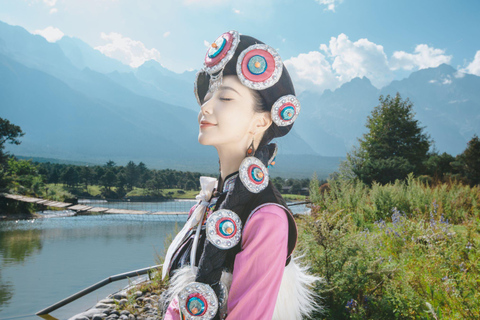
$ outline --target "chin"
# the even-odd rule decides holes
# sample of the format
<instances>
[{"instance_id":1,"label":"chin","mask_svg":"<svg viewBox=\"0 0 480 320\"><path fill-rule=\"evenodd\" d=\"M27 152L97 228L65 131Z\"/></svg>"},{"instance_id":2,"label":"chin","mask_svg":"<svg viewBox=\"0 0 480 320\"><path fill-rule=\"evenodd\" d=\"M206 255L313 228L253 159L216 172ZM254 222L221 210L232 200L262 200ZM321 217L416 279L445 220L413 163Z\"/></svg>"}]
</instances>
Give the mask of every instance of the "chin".
<instances>
[{"instance_id":1,"label":"chin","mask_svg":"<svg viewBox=\"0 0 480 320\"><path fill-rule=\"evenodd\" d=\"M205 136L200 133L198 137L198 142L202 145L211 145L208 143L208 139Z\"/></svg>"}]
</instances>

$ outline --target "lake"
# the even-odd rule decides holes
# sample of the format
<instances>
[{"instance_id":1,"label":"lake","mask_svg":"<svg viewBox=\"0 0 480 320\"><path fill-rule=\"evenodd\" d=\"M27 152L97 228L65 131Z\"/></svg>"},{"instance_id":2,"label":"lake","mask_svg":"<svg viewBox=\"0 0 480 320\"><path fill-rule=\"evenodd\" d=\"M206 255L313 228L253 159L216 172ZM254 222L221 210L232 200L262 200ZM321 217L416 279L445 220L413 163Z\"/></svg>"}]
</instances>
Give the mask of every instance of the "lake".
<instances>
[{"instance_id":1,"label":"lake","mask_svg":"<svg viewBox=\"0 0 480 320\"><path fill-rule=\"evenodd\" d=\"M35 313L109 276L156 265L156 254L164 255L164 239L174 232L176 222L180 228L186 220L186 215L105 215L71 216L71 211L45 211L42 218L28 220L8 221L0 221L0 319L40 319ZM147 202L90 202L85 200L80 202L87 205L136 210L179 212L187 212L196 200L178 200L159 203ZM98 301L128 285L128 280L112 283L51 313L51 316L61 319L66 319L91 307ZM305 205L291 206L294 211L299 213L305 211Z\"/></svg>"}]
</instances>

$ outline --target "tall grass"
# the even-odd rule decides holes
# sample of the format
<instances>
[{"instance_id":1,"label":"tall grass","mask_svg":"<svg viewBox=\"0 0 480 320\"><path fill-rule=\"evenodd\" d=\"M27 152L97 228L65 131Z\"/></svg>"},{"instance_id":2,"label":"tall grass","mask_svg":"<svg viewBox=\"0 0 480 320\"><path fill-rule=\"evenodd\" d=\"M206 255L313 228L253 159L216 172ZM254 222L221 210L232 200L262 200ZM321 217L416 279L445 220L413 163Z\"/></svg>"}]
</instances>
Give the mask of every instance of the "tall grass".
<instances>
[{"instance_id":1,"label":"tall grass","mask_svg":"<svg viewBox=\"0 0 480 320\"><path fill-rule=\"evenodd\" d=\"M438 206L448 221L455 224L471 219L478 219L480 215L480 186L471 187L455 181L431 186L410 174L405 181L398 180L392 184L382 185L375 183L370 187L357 180L329 180L329 192L319 193L318 182L313 181L310 192L312 200L317 207L317 211L327 210L332 211L344 210L347 214L351 214L357 226L366 226L380 219L386 219L391 213L391 209L395 207L404 212L410 217L427 218L434 205Z\"/></svg>"},{"instance_id":2,"label":"tall grass","mask_svg":"<svg viewBox=\"0 0 480 320\"><path fill-rule=\"evenodd\" d=\"M357 181L329 181L330 190L322 194L318 188L318 182L312 181L311 192L314 205L311 215L298 219L299 233L299 248L309 260L313 271L327 280L322 286L317 288L318 294L323 298L324 312L315 315L314 319L480 319L480 237L479 200L480 194L478 186L472 188L456 182L431 186L409 175L407 182L398 182L383 186L375 184L370 188Z\"/></svg>"}]
</instances>

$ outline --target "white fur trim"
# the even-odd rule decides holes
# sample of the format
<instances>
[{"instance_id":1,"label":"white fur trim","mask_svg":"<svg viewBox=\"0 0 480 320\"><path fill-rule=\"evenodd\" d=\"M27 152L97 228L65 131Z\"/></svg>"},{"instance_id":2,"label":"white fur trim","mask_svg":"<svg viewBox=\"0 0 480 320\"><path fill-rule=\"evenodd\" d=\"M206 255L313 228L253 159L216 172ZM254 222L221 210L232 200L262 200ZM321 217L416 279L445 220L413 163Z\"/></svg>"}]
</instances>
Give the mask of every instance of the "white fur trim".
<instances>
[{"instance_id":1,"label":"white fur trim","mask_svg":"<svg viewBox=\"0 0 480 320\"><path fill-rule=\"evenodd\" d=\"M322 278L308 274L308 268L299 264L301 257L292 258L291 262L285 267L276 303L272 320L299 320L309 315L313 310L322 308L315 301L316 295L313 291L313 287L316 281L321 281ZM195 281L196 267L195 268L195 275L190 266L184 266L174 272L173 276L170 280L170 285L165 294L167 302L171 300L188 284ZM222 274L221 281L229 290L232 282L232 274L224 271Z\"/></svg>"},{"instance_id":2,"label":"white fur trim","mask_svg":"<svg viewBox=\"0 0 480 320\"><path fill-rule=\"evenodd\" d=\"M276 303L272 320L300 320L308 316L316 309L322 309L315 300L317 296L313 290L314 283L323 279L308 273L308 267L299 264L301 257L292 257L290 262L285 268Z\"/></svg>"}]
</instances>

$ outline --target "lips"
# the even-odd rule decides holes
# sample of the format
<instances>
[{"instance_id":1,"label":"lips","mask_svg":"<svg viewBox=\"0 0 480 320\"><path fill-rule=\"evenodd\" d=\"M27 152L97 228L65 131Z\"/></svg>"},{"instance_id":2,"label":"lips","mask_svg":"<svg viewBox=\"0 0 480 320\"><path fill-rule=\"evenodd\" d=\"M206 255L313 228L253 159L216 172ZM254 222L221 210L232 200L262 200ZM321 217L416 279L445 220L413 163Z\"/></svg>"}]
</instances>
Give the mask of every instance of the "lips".
<instances>
[{"instance_id":1,"label":"lips","mask_svg":"<svg viewBox=\"0 0 480 320\"><path fill-rule=\"evenodd\" d=\"M203 119L200 123L200 127L207 127L214 126L217 124L214 124L204 120Z\"/></svg>"}]
</instances>

